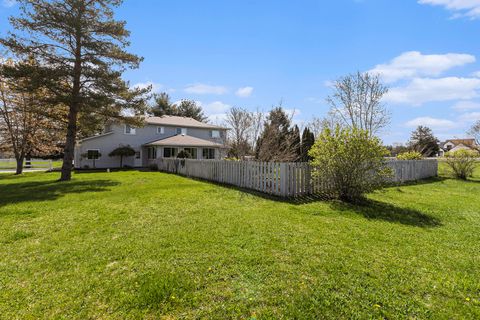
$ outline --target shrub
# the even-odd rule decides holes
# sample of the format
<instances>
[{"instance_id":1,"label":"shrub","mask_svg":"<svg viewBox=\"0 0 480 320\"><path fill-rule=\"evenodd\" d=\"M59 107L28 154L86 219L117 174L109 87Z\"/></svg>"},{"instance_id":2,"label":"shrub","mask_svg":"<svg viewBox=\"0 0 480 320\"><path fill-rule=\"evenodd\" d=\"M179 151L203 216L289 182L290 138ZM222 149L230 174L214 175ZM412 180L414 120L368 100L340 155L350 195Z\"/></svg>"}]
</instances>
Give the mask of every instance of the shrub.
<instances>
[{"instance_id":1,"label":"shrub","mask_svg":"<svg viewBox=\"0 0 480 320\"><path fill-rule=\"evenodd\" d=\"M423 159L423 157L421 153L416 151L406 151L408 152L404 152L397 155L397 159L400 160L419 160Z\"/></svg>"},{"instance_id":2,"label":"shrub","mask_svg":"<svg viewBox=\"0 0 480 320\"><path fill-rule=\"evenodd\" d=\"M121 146L115 149L111 152L109 154L110 157L120 157L120 168L123 168L123 158L126 157L130 157L135 155L135 150L129 146Z\"/></svg>"},{"instance_id":3,"label":"shrub","mask_svg":"<svg viewBox=\"0 0 480 320\"><path fill-rule=\"evenodd\" d=\"M384 157L389 154L387 149L383 147L381 142L378 138L370 136L368 132L359 129L345 128L338 127L334 130L327 128L323 130L309 153L313 159L311 163L314 167L314 174L320 181L325 196L342 200L349 202L357 202L364 199L365 194L373 191L382 187L391 175L391 170L386 165L386 161Z\"/></svg>"},{"instance_id":4,"label":"shrub","mask_svg":"<svg viewBox=\"0 0 480 320\"><path fill-rule=\"evenodd\" d=\"M159 169L157 164L155 163L153 163L149 165L149 169L152 171L158 171Z\"/></svg>"},{"instance_id":5,"label":"shrub","mask_svg":"<svg viewBox=\"0 0 480 320\"><path fill-rule=\"evenodd\" d=\"M467 180L467 178L472 176L475 169L477 165L477 158L480 154L476 151L468 150L459 150L454 152L449 152L445 155L446 159L446 162L448 166L452 171L455 177L459 179Z\"/></svg>"},{"instance_id":6,"label":"shrub","mask_svg":"<svg viewBox=\"0 0 480 320\"><path fill-rule=\"evenodd\" d=\"M182 150L178 153L177 158L184 159L191 159L192 157L188 151Z\"/></svg>"}]
</instances>

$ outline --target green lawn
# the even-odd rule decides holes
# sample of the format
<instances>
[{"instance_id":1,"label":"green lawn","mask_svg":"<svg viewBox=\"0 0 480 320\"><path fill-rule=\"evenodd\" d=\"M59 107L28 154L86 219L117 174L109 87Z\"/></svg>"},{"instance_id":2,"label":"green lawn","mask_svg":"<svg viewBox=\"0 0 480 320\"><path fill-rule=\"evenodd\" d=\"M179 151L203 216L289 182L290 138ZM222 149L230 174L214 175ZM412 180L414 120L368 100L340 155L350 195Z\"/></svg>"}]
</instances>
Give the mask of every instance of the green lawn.
<instances>
[{"instance_id":1,"label":"green lawn","mask_svg":"<svg viewBox=\"0 0 480 320\"><path fill-rule=\"evenodd\" d=\"M55 183L59 173L34 173L19 177L0 175L0 319L59 318L63 319L182 318L250 319L283 318L313 319L318 318L366 318L469 319L480 318L480 180L464 182L444 178L408 186L390 188L372 195L369 206L353 206L335 202L315 202L293 203L277 201L233 189L162 173L132 172L76 174L71 183Z\"/></svg>"}]
</instances>

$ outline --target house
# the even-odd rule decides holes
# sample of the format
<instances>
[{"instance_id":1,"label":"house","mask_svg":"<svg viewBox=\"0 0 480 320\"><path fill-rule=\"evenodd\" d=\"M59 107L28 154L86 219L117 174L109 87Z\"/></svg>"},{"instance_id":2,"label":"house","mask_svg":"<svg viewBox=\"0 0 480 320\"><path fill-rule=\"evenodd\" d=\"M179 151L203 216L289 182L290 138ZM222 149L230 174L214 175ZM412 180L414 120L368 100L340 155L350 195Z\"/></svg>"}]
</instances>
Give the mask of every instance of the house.
<instances>
[{"instance_id":1,"label":"house","mask_svg":"<svg viewBox=\"0 0 480 320\"><path fill-rule=\"evenodd\" d=\"M135 155L123 158L123 165L131 167L146 167L154 162L158 158L175 158L183 150L195 159L223 159L226 154L226 128L200 122L191 118L172 116L165 116L161 117L146 117L144 127L135 128L127 124L113 124L106 128L105 133L87 138L78 142L75 149L74 168L112 168L120 166L120 157L109 157L110 152L121 146L129 146L135 151Z\"/></svg>"},{"instance_id":2,"label":"house","mask_svg":"<svg viewBox=\"0 0 480 320\"><path fill-rule=\"evenodd\" d=\"M475 139L449 139L451 140L447 140L444 142L440 142L439 145L440 149L439 154L439 156L443 156L448 152L455 152L459 150L478 150L478 146Z\"/></svg>"}]
</instances>

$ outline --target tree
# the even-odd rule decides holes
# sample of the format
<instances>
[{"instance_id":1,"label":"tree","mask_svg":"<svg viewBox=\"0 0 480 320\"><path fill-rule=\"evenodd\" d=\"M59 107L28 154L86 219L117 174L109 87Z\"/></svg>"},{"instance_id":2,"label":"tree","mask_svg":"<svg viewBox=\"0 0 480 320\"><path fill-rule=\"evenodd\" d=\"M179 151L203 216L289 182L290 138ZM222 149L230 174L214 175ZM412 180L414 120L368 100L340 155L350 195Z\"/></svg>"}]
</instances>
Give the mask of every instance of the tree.
<instances>
[{"instance_id":1,"label":"tree","mask_svg":"<svg viewBox=\"0 0 480 320\"><path fill-rule=\"evenodd\" d=\"M137 68L142 59L125 51L128 44L129 33L125 28L125 22L115 20L113 9L121 4L123 0L19 0L21 16L9 18L16 32L5 38L0 39L0 43L18 56L34 56L42 66L37 66L35 71L41 76L38 83L46 88L54 95L56 104L65 104L68 108L67 125L61 181L70 180L75 146L78 132L78 119L84 115L90 115L108 118L117 118L130 123L141 124L141 117L130 118L122 115L122 110L129 109L133 115L142 115L146 110L145 95L151 89L130 89L128 84L121 77L126 68Z\"/></svg>"},{"instance_id":2,"label":"tree","mask_svg":"<svg viewBox=\"0 0 480 320\"><path fill-rule=\"evenodd\" d=\"M326 127L317 139L309 154L313 158L312 163L314 167L314 176L319 180L322 190L324 196L349 202L358 202L364 200L366 194L382 187L391 175L391 170L386 167L386 161L384 157L388 152L379 139L370 135L367 131L356 128L344 128L338 127L333 131Z\"/></svg>"},{"instance_id":3,"label":"tree","mask_svg":"<svg viewBox=\"0 0 480 320\"><path fill-rule=\"evenodd\" d=\"M469 132L474 138L476 143L476 147L477 151L480 151L480 120L473 125Z\"/></svg>"},{"instance_id":4,"label":"tree","mask_svg":"<svg viewBox=\"0 0 480 320\"><path fill-rule=\"evenodd\" d=\"M166 93L154 94L154 105L150 109L151 113L155 116L160 116L168 115L172 116L189 117L201 122L204 122L208 119L205 115L201 106L198 105L195 101L191 100L181 100L179 104L175 104L171 103L169 95Z\"/></svg>"},{"instance_id":5,"label":"tree","mask_svg":"<svg viewBox=\"0 0 480 320\"><path fill-rule=\"evenodd\" d=\"M298 156L297 149L298 147L295 143L295 139L291 129L291 121L285 112L282 107L276 107L270 111L264 125L263 131L258 139L256 146L255 153L256 158L261 161L277 161L281 162L292 161L298 161Z\"/></svg>"},{"instance_id":6,"label":"tree","mask_svg":"<svg viewBox=\"0 0 480 320\"><path fill-rule=\"evenodd\" d=\"M136 153L134 149L129 146L121 146L115 149L111 152L109 154L110 157L120 157L120 168L123 168L123 158L126 157L130 157L135 155Z\"/></svg>"},{"instance_id":7,"label":"tree","mask_svg":"<svg viewBox=\"0 0 480 320\"><path fill-rule=\"evenodd\" d=\"M163 93L153 95L154 104L151 108L151 113L155 116L160 117L166 115L175 115L175 105L171 102L170 97L166 92L161 92Z\"/></svg>"},{"instance_id":8,"label":"tree","mask_svg":"<svg viewBox=\"0 0 480 320\"><path fill-rule=\"evenodd\" d=\"M208 118L205 115L201 106L197 105L196 101L190 100L181 100L181 102L176 106L177 112L176 116L187 117L192 118L198 121L203 122L207 121Z\"/></svg>"},{"instance_id":9,"label":"tree","mask_svg":"<svg viewBox=\"0 0 480 320\"><path fill-rule=\"evenodd\" d=\"M425 157L432 157L436 155L439 151L439 140L434 136L432 131L430 128L423 126L418 126L416 130L411 133L411 137L408 145L411 150L416 151L420 153Z\"/></svg>"},{"instance_id":10,"label":"tree","mask_svg":"<svg viewBox=\"0 0 480 320\"><path fill-rule=\"evenodd\" d=\"M471 150L460 150L453 152L449 151L446 155L446 161L447 165L452 171L456 178L466 180L473 175L473 173L477 165L477 159L479 155L479 152Z\"/></svg>"},{"instance_id":11,"label":"tree","mask_svg":"<svg viewBox=\"0 0 480 320\"><path fill-rule=\"evenodd\" d=\"M235 158L241 159L250 154L252 149L249 143L250 137L252 133L253 120L253 116L250 112L243 108L233 107L227 113L225 122L227 126L231 128L230 133L231 139L229 155Z\"/></svg>"},{"instance_id":12,"label":"tree","mask_svg":"<svg viewBox=\"0 0 480 320\"><path fill-rule=\"evenodd\" d=\"M416 151L408 151L406 152L400 153L395 157L399 160L419 160L423 159L423 158L422 154Z\"/></svg>"},{"instance_id":13,"label":"tree","mask_svg":"<svg viewBox=\"0 0 480 320\"><path fill-rule=\"evenodd\" d=\"M308 127L306 127L303 132L302 134L301 151L301 161L306 162L308 162L312 160L312 159L309 154L310 149L311 149L315 142L315 137Z\"/></svg>"},{"instance_id":14,"label":"tree","mask_svg":"<svg viewBox=\"0 0 480 320\"><path fill-rule=\"evenodd\" d=\"M45 94L44 90L32 89L31 78L27 77L13 81L0 75L0 151L12 151L16 161L16 174L21 174L23 171L23 163L25 159L29 159L33 154L39 155L52 153L58 151L58 144L59 134L62 130L62 124L53 119L51 106L45 104L48 98ZM0 65L0 74L3 74L3 68L5 65L14 66L13 60L9 60L4 64ZM17 64L30 64L35 62L31 60L24 62L17 62Z\"/></svg>"},{"instance_id":15,"label":"tree","mask_svg":"<svg viewBox=\"0 0 480 320\"><path fill-rule=\"evenodd\" d=\"M367 131L371 135L375 135L390 123L390 113L381 101L384 96L388 91L388 88L382 84L379 75L375 75L357 72L356 74L352 74L342 77L334 82L334 93L326 99L331 108L330 113L339 124Z\"/></svg>"},{"instance_id":16,"label":"tree","mask_svg":"<svg viewBox=\"0 0 480 320\"><path fill-rule=\"evenodd\" d=\"M302 144L300 132L298 125L295 125L291 131L292 146L296 157L296 161L300 161L302 157Z\"/></svg>"}]
</instances>

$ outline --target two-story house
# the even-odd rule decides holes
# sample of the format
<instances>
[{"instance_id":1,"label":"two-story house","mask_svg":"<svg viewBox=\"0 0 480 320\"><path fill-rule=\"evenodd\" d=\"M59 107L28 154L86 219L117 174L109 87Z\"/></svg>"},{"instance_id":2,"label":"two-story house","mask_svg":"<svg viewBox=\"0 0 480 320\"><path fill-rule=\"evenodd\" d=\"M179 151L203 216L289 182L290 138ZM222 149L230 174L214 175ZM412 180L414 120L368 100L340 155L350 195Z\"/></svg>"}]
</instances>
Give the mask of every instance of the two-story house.
<instances>
[{"instance_id":1,"label":"two-story house","mask_svg":"<svg viewBox=\"0 0 480 320\"><path fill-rule=\"evenodd\" d=\"M123 165L133 167L145 167L152 163L158 158L174 158L183 150L195 159L223 159L226 154L226 128L200 122L191 118L172 116L165 116L161 117L146 117L144 127L135 128L126 124L113 124L107 128L105 133L84 139L78 142L75 149L75 168L114 168L120 166L119 157L110 157L109 154L115 149L122 146L130 146L135 152L135 156L123 158Z\"/></svg>"}]
</instances>

